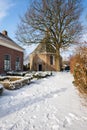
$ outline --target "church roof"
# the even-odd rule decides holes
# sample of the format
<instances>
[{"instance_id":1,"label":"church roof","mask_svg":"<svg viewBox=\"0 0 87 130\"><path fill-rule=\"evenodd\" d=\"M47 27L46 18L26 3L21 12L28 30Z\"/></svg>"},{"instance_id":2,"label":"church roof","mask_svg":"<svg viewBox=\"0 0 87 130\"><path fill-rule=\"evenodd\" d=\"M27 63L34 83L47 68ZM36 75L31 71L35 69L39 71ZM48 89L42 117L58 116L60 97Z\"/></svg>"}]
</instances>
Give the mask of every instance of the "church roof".
<instances>
[{"instance_id":1,"label":"church roof","mask_svg":"<svg viewBox=\"0 0 87 130\"><path fill-rule=\"evenodd\" d=\"M8 36L8 35L1 33L0 34L0 45L10 48L15 50L22 51L23 53L24 49L15 42L9 37Z\"/></svg>"},{"instance_id":2,"label":"church roof","mask_svg":"<svg viewBox=\"0 0 87 130\"><path fill-rule=\"evenodd\" d=\"M34 53L56 53L56 51L54 47L52 45L50 41L49 43L49 39L44 38L41 42L36 48L33 52Z\"/></svg>"}]
</instances>

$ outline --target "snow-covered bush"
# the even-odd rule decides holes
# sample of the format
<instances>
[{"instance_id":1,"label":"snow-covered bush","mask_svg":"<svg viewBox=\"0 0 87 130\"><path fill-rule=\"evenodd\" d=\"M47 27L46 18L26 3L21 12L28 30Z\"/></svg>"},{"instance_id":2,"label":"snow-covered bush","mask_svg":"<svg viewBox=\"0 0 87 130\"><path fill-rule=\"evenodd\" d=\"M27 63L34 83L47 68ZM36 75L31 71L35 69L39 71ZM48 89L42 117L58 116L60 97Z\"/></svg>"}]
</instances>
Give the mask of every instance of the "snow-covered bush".
<instances>
[{"instance_id":1,"label":"snow-covered bush","mask_svg":"<svg viewBox=\"0 0 87 130\"><path fill-rule=\"evenodd\" d=\"M80 48L78 54L76 54L72 59L74 60L71 60L71 65L70 63L71 67L71 72L73 73L74 77L74 83L77 87L79 90L79 91L83 93L83 92L86 93L87 93L87 49L85 46L84 48Z\"/></svg>"},{"instance_id":2,"label":"snow-covered bush","mask_svg":"<svg viewBox=\"0 0 87 130\"><path fill-rule=\"evenodd\" d=\"M9 71L8 70L7 75L12 76L23 76L28 72L24 71Z\"/></svg>"},{"instance_id":3,"label":"snow-covered bush","mask_svg":"<svg viewBox=\"0 0 87 130\"><path fill-rule=\"evenodd\" d=\"M13 76L9 77L9 79L2 81L3 86L7 89L10 90L12 90L20 88L27 84L29 84L31 79L30 77L13 77L15 76L11 77Z\"/></svg>"},{"instance_id":4,"label":"snow-covered bush","mask_svg":"<svg viewBox=\"0 0 87 130\"><path fill-rule=\"evenodd\" d=\"M38 79L47 77L48 76L52 75L52 72L46 72L48 71L40 72L39 71L37 72L34 74L33 73L33 77Z\"/></svg>"}]
</instances>

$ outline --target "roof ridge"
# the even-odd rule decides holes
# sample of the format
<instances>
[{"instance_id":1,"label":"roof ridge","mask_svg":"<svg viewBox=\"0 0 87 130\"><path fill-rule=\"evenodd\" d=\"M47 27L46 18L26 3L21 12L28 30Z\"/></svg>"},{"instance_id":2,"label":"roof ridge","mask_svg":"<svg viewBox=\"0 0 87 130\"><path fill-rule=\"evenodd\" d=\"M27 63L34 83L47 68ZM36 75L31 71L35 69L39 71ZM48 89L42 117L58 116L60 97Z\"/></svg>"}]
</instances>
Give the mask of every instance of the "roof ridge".
<instances>
[{"instance_id":1,"label":"roof ridge","mask_svg":"<svg viewBox=\"0 0 87 130\"><path fill-rule=\"evenodd\" d=\"M10 42L11 45L21 49L24 50L21 46L20 46L14 41L9 37L8 36L1 33L0 34L0 40L4 40L2 41L7 42L5 41Z\"/></svg>"},{"instance_id":2,"label":"roof ridge","mask_svg":"<svg viewBox=\"0 0 87 130\"><path fill-rule=\"evenodd\" d=\"M51 45L53 44L50 44L49 40L48 42L49 39L44 38L40 44L39 42L39 44L36 48L32 53L43 53L50 52L55 53L55 48Z\"/></svg>"}]
</instances>

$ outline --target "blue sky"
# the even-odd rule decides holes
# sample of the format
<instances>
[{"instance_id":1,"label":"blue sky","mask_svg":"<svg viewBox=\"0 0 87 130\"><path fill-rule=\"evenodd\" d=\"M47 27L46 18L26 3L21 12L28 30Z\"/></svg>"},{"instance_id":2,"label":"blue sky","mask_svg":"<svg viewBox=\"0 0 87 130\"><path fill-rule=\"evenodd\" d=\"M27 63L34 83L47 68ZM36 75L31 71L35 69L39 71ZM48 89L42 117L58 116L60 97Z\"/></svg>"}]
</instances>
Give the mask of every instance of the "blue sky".
<instances>
[{"instance_id":1,"label":"blue sky","mask_svg":"<svg viewBox=\"0 0 87 130\"><path fill-rule=\"evenodd\" d=\"M17 28L17 24L18 24L20 20L19 16L21 15L22 17L23 15L26 11L26 10L31 2L31 0L0 0L0 32L4 31L2 30L7 30L8 32L9 38L10 36L13 40L17 40L15 38L15 33ZM87 14L87 0L83 0L84 10L84 12L82 16L81 15L81 19L82 23L86 25L87 22L87 18L86 20L85 18Z\"/></svg>"},{"instance_id":2,"label":"blue sky","mask_svg":"<svg viewBox=\"0 0 87 130\"><path fill-rule=\"evenodd\" d=\"M31 0L0 0L0 32L4 31L2 30L7 30L8 32L8 36L12 38L14 41L15 39L15 32L17 28L17 24L18 24L20 20L19 16L21 15L22 17L23 15L26 11L26 10L28 7L28 6L31 2Z\"/></svg>"}]
</instances>

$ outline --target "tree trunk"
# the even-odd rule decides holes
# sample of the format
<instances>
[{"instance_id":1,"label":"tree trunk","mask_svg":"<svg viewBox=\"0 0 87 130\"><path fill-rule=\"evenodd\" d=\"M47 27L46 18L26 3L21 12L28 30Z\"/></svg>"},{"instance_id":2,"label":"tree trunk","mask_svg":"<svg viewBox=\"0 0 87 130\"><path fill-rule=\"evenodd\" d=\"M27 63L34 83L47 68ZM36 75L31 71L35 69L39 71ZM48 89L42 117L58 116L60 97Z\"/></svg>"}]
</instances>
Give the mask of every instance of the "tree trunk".
<instances>
[{"instance_id":1,"label":"tree trunk","mask_svg":"<svg viewBox=\"0 0 87 130\"><path fill-rule=\"evenodd\" d=\"M56 49L56 69L57 71L61 71L62 63L60 53L60 49L57 44Z\"/></svg>"}]
</instances>

